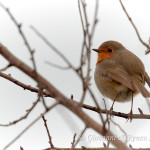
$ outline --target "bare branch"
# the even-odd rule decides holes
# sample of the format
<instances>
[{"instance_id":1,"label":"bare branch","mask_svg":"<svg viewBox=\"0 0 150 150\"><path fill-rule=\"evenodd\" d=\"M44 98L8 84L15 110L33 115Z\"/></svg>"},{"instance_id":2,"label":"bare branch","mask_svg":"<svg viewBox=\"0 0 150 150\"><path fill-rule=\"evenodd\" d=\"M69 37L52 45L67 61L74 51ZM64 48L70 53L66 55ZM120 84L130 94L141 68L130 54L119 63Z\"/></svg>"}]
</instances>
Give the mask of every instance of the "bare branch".
<instances>
[{"instance_id":1,"label":"bare branch","mask_svg":"<svg viewBox=\"0 0 150 150\"><path fill-rule=\"evenodd\" d=\"M106 119L105 124L108 123L108 130L110 130L110 125L109 116L108 116L106 103L104 97L103 100L106 112ZM103 144L105 145L104 148L105 146L107 150L109 147L110 141L107 141L107 146L104 142ZM105 130L105 126L107 125L104 125L104 132ZM111 116L110 115L110 117L111 117Z\"/></svg>"},{"instance_id":2,"label":"bare branch","mask_svg":"<svg viewBox=\"0 0 150 150\"><path fill-rule=\"evenodd\" d=\"M47 40L49 39L45 39L47 38L43 36L35 27L31 26L30 26L32 30L36 33L36 35L42 39L47 45L49 47L61 57L69 66L69 67L74 68L71 63L63 54L64 53L62 53L53 45Z\"/></svg>"},{"instance_id":3,"label":"bare branch","mask_svg":"<svg viewBox=\"0 0 150 150\"><path fill-rule=\"evenodd\" d=\"M47 125L47 121L42 113L41 116L44 122L44 125L46 129L49 140L50 147L53 148L54 148L54 146L52 142L52 136L51 138L50 133Z\"/></svg>"},{"instance_id":4,"label":"bare branch","mask_svg":"<svg viewBox=\"0 0 150 150\"><path fill-rule=\"evenodd\" d=\"M63 70L67 70L71 68L68 66L66 67L55 64L49 61L45 61L45 63L55 68Z\"/></svg>"},{"instance_id":5,"label":"bare branch","mask_svg":"<svg viewBox=\"0 0 150 150\"><path fill-rule=\"evenodd\" d=\"M87 72L86 77L84 82L86 83L83 83L84 87L84 92L85 94L83 96L85 96L86 93L88 85L89 85L90 77L90 73L91 69L90 66L91 62L90 64L91 58L91 54L90 56L91 52L90 53L91 45L91 39L89 31L89 24L87 16L86 7L86 3L82 0L81 1L82 6L83 10L83 13L85 21L86 30L86 34L87 35L84 37L86 41L86 37L87 36L88 40L88 46L86 46L86 51L87 49L86 53L87 57ZM84 98L85 97L83 97L81 101L82 104L84 99Z\"/></svg>"},{"instance_id":6,"label":"bare branch","mask_svg":"<svg viewBox=\"0 0 150 150\"><path fill-rule=\"evenodd\" d=\"M84 88L84 83L83 70L82 71L83 68L83 64L84 66L86 59L85 61L84 50L84 46L87 50L88 48L86 40L86 32L84 26L83 17L82 16L80 4L80 0L78 0L78 7L81 23L81 24L83 32L83 41L81 49L80 64L80 68L79 66L80 70L80 76L82 80L83 90ZM80 101L82 102L84 100L81 100L85 98L84 97L85 92L84 92Z\"/></svg>"},{"instance_id":7,"label":"bare branch","mask_svg":"<svg viewBox=\"0 0 150 150\"><path fill-rule=\"evenodd\" d=\"M83 136L83 135L87 129L89 127L85 126L83 130L81 132L77 140L76 141L75 145L74 146L74 147L78 144L80 140Z\"/></svg>"},{"instance_id":8,"label":"bare branch","mask_svg":"<svg viewBox=\"0 0 150 150\"><path fill-rule=\"evenodd\" d=\"M32 92L34 92L38 93L39 91L38 89L33 87L29 85L27 85L15 79L9 75L8 75L4 73L0 72L0 76L8 80L21 87L24 89L26 89ZM91 105L82 104L82 107L86 109L88 109L94 111L98 113L101 113L99 112L106 114L106 110L105 109L101 109L98 105L99 104L95 101L97 101L90 88L88 89L90 93L90 94L94 100L97 107L89 106ZM134 119L150 119L150 115L133 114L132 117ZM122 117L123 118L127 119L128 116L129 115L124 113L118 112L113 111L112 114L114 116ZM47 97L52 97L47 91L43 91L43 94ZM108 111L108 115L109 114L112 112ZM80 104L76 101L74 101L74 102ZM100 110L102 111L99 111ZM101 117L102 119L102 116Z\"/></svg>"},{"instance_id":9,"label":"bare branch","mask_svg":"<svg viewBox=\"0 0 150 150\"><path fill-rule=\"evenodd\" d=\"M31 128L37 121L41 119L41 115L34 120L25 128L14 138L2 149L5 150L9 147L21 137L29 128L30 130L30 126ZM55 103L51 106L44 112L43 111L44 116L46 114L56 106L57 106L58 102Z\"/></svg>"},{"instance_id":10,"label":"bare branch","mask_svg":"<svg viewBox=\"0 0 150 150\"><path fill-rule=\"evenodd\" d=\"M101 111L101 109L98 103L96 98L93 93L91 89L88 87L88 90L95 104L99 111L100 109ZM101 120L103 124L103 128L105 129L105 123L102 115L100 111L98 112ZM82 106L83 108L83 105Z\"/></svg>"},{"instance_id":11,"label":"bare branch","mask_svg":"<svg viewBox=\"0 0 150 150\"><path fill-rule=\"evenodd\" d=\"M34 50L32 50L32 49L24 33L24 31L23 33L21 26L22 28L22 24L19 24L13 15L8 8L6 8L1 2L0 5L7 13L13 22L16 26L25 44L31 56L31 60L34 68L34 72L36 72L36 66L34 56Z\"/></svg>"},{"instance_id":12,"label":"bare branch","mask_svg":"<svg viewBox=\"0 0 150 150\"><path fill-rule=\"evenodd\" d=\"M26 74L31 77L31 78L37 82L52 95L52 97L56 99L63 105L79 117L87 126L92 128L100 134L104 136L111 136L115 138L115 140L114 141L110 141L113 145L119 148L126 150L128 149L126 145L121 141L116 138L110 131L103 132L103 128L95 121L82 111L80 105L75 105L74 102L66 97L58 90L49 82L43 77L40 74L36 73L36 76L33 72L33 69L32 69L27 65L20 60L11 53L1 44L0 45L0 54L12 64L21 70Z\"/></svg>"},{"instance_id":13,"label":"bare branch","mask_svg":"<svg viewBox=\"0 0 150 150\"><path fill-rule=\"evenodd\" d=\"M122 130L122 132L125 136L125 143L127 143L127 134L124 130L119 124L112 120L112 118L110 118L110 121L120 129L121 132Z\"/></svg>"},{"instance_id":14,"label":"bare branch","mask_svg":"<svg viewBox=\"0 0 150 150\"><path fill-rule=\"evenodd\" d=\"M140 42L147 48L146 54L148 54L150 51L150 47L147 43L143 41L141 37L137 28L132 20L132 19L129 15L123 4L121 0L119 0L123 10L128 18L134 29Z\"/></svg>"},{"instance_id":15,"label":"bare branch","mask_svg":"<svg viewBox=\"0 0 150 150\"><path fill-rule=\"evenodd\" d=\"M89 105L83 104L82 107L86 109L94 111L100 113L100 112L105 114L109 114L113 116L117 116L123 118L128 119L128 115L130 114L124 114L126 113L112 111L103 109L99 109L96 107L91 106ZM132 114L132 118L135 119L150 119L150 115L142 114Z\"/></svg>"},{"instance_id":16,"label":"bare branch","mask_svg":"<svg viewBox=\"0 0 150 150\"><path fill-rule=\"evenodd\" d=\"M13 65L9 64L7 66L1 69L0 70L1 71L5 71Z\"/></svg>"},{"instance_id":17,"label":"bare branch","mask_svg":"<svg viewBox=\"0 0 150 150\"><path fill-rule=\"evenodd\" d=\"M45 101L44 96L42 96L42 103L46 111L48 108L48 107Z\"/></svg>"},{"instance_id":18,"label":"bare branch","mask_svg":"<svg viewBox=\"0 0 150 150\"><path fill-rule=\"evenodd\" d=\"M90 36L92 38L94 35L96 25L98 22L98 18L97 17L98 13L99 1L100 0L96 0L95 9L94 17L93 22L92 28Z\"/></svg>"},{"instance_id":19,"label":"bare branch","mask_svg":"<svg viewBox=\"0 0 150 150\"><path fill-rule=\"evenodd\" d=\"M7 124L0 124L0 126L4 126L7 127L15 124L27 118L28 116L35 107L39 101L40 99L40 97L38 97L38 98L33 104L31 107L31 109L30 107L27 111L26 109L26 114L21 117L18 119L11 122Z\"/></svg>"},{"instance_id":20,"label":"bare branch","mask_svg":"<svg viewBox=\"0 0 150 150\"><path fill-rule=\"evenodd\" d=\"M73 141L71 143L72 146L71 146L73 150L75 146L75 144L76 132L73 137Z\"/></svg>"},{"instance_id":21,"label":"bare branch","mask_svg":"<svg viewBox=\"0 0 150 150\"><path fill-rule=\"evenodd\" d=\"M17 85L21 87L25 90L28 90L32 92L38 93L39 91L40 90L29 85L27 85L17 80L10 75L8 75L2 72L0 72L0 77L2 77L10 81L11 82L12 82ZM51 96L47 91L43 91L43 94L47 97L51 97Z\"/></svg>"}]
</instances>

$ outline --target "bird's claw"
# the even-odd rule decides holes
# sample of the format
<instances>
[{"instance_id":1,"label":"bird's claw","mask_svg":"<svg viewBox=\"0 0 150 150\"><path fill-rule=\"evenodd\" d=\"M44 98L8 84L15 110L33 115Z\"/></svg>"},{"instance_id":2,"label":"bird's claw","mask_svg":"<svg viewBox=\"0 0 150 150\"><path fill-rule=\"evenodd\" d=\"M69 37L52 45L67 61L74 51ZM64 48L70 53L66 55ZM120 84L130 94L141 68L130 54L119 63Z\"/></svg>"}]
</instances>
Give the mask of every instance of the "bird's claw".
<instances>
[{"instance_id":1,"label":"bird's claw","mask_svg":"<svg viewBox=\"0 0 150 150\"><path fill-rule=\"evenodd\" d=\"M129 119L131 123L132 120L132 113L133 115L132 111L132 109L128 115L127 122Z\"/></svg>"},{"instance_id":2,"label":"bird's claw","mask_svg":"<svg viewBox=\"0 0 150 150\"><path fill-rule=\"evenodd\" d=\"M109 111L110 111L110 118L112 116L113 110L113 105L112 105Z\"/></svg>"}]
</instances>

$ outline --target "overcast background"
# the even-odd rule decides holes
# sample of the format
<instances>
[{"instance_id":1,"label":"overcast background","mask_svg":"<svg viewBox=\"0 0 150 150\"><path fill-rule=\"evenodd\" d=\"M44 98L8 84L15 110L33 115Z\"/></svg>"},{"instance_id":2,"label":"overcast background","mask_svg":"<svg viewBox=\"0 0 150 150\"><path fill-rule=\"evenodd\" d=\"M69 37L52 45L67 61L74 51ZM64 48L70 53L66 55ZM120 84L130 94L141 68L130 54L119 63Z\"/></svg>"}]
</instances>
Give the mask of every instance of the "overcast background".
<instances>
[{"instance_id":1,"label":"overcast background","mask_svg":"<svg viewBox=\"0 0 150 150\"><path fill-rule=\"evenodd\" d=\"M79 14L77 0L2 0L1 2L11 10L17 21L23 24L23 29L32 47L36 50L35 57L39 72L68 97L73 93L75 100L80 100L82 87L79 79L71 70L67 71L61 71L50 66L46 65L44 61L48 60L54 63L64 66L66 65L60 57L59 57L40 40L30 28L30 24L34 26L68 58L75 66L79 65L80 52L83 36ZM99 0L99 9L98 16L99 22L97 26L93 42L93 48L97 48L101 43L107 40L117 40L134 53L142 60L148 73L150 74L150 64L149 62L150 56L144 53L146 49L139 41L134 30L123 11L119 2L119 0ZM16 119L24 114L26 109L30 108L37 95L21 88L0 77L0 123L8 123ZM73 136L75 132L78 136L80 132L84 127L84 124L75 116L63 107L59 106L51 111L46 117L54 145L57 147L70 147ZM6 46L13 54L31 66L30 56L15 26L5 11L0 7L0 42ZM150 34L150 21L149 17L150 11L149 7L150 5L150 0L122 0L127 10L137 27L144 41L148 41ZM39 150L49 146L46 131L42 119L33 126L17 141L8 149L11 150L17 150L21 146L26 150ZM115 121L120 124L130 137L129 142L134 147L148 147L150 138L149 132L150 122L149 120L134 120L131 122L115 117L114 118ZM19 133L36 117L42 113L43 109L42 105L40 103L27 119L11 127L0 127L0 150ZM89 140L93 137L97 138L101 137L92 130L88 130L79 144L80 145L92 147L99 147L104 145L102 140ZM36 86L35 82L17 69L11 68L5 72L10 74L15 78L29 85ZM91 76L91 86L101 105L102 98L95 85L93 77L97 55L92 51ZM142 109L144 113L149 113L148 107L145 99L140 95L134 98L134 113L138 113L138 106ZM126 103L115 103L114 108L115 111L120 111L129 114L131 102ZM95 1L91 0L86 0L89 20L90 24L92 22L95 5ZM119 129L114 126L110 126L113 132L121 136ZM7 63L0 55L0 68L4 67ZM135 137L146 137L146 141L131 141ZM96 113L90 112L89 114L96 120L100 119ZM87 95L85 103L93 105L93 103ZM54 101L53 99L47 98L47 102L50 106ZM112 104L112 101L108 100L108 103Z\"/></svg>"}]
</instances>

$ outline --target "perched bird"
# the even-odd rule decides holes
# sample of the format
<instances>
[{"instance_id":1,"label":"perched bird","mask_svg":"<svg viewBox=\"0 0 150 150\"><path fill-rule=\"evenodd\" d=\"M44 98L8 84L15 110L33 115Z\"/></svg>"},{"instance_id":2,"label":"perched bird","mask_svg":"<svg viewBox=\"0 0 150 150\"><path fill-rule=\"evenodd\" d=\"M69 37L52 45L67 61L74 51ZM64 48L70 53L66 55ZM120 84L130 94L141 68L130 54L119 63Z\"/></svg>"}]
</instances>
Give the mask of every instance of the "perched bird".
<instances>
[{"instance_id":1,"label":"perched bird","mask_svg":"<svg viewBox=\"0 0 150 150\"><path fill-rule=\"evenodd\" d=\"M132 100L131 109L130 114L129 112L129 116L130 118L132 114L133 100L133 95L135 95L139 93L141 93L145 98L150 97L150 93L144 86L146 80L148 84L150 87L150 79L146 72L143 64L141 60L134 54L125 48L123 45L116 41L106 41L99 46L98 49L91 49L97 52L98 56L96 64L95 74L94 74L97 87L102 95L103 95L113 100L113 104L114 104L115 101L121 102L125 102L131 100ZM112 105L111 109L113 109L113 105Z\"/></svg>"}]
</instances>

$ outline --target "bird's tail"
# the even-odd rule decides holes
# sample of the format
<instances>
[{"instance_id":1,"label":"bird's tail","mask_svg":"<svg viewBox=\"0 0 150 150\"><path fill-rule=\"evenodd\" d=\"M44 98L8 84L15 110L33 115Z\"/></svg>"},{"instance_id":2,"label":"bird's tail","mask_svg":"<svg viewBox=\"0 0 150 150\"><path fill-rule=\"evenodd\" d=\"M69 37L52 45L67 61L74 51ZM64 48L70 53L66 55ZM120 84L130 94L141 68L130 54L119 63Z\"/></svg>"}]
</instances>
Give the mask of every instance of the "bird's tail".
<instances>
[{"instance_id":1,"label":"bird's tail","mask_svg":"<svg viewBox=\"0 0 150 150\"><path fill-rule=\"evenodd\" d=\"M145 73L144 78L150 88L150 78L146 72Z\"/></svg>"},{"instance_id":2,"label":"bird's tail","mask_svg":"<svg viewBox=\"0 0 150 150\"><path fill-rule=\"evenodd\" d=\"M143 85L139 80L137 83L136 81L136 87L139 92L143 95L143 97L147 98L150 97L150 92L144 87L144 83Z\"/></svg>"}]
</instances>

